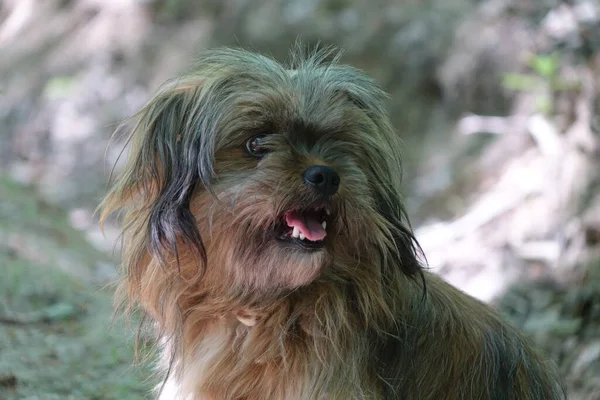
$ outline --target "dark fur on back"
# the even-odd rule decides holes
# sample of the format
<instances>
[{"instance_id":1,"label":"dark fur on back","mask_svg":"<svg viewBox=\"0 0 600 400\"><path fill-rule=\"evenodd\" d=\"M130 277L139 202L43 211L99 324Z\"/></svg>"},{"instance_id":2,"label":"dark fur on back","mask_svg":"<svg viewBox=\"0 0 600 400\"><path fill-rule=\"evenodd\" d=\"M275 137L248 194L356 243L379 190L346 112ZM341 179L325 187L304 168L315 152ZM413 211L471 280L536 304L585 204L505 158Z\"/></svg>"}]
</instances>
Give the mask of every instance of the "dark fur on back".
<instances>
[{"instance_id":1,"label":"dark fur on back","mask_svg":"<svg viewBox=\"0 0 600 400\"><path fill-rule=\"evenodd\" d=\"M170 371L163 393L164 399L193 394L199 399L397 399L561 399L565 397L555 373L519 334L487 307L421 269L419 249L408 222L400 191L400 139L392 127L385 109L386 94L369 78L356 69L339 64L337 53L330 51L307 52L296 50L288 67L268 58L245 50L219 49L206 52L188 73L167 83L139 114L130 138L131 154L126 168L102 204L103 218L117 209L124 210L123 292L128 305L141 307L155 322L164 357L164 371ZM274 235L287 211L326 203L331 211L324 250L307 252L279 241ZM314 164L333 166L342 179L336 195L325 199L302 182L302 171ZM268 154L260 159L247 155L244 144L258 134L264 134Z\"/></svg>"}]
</instances>

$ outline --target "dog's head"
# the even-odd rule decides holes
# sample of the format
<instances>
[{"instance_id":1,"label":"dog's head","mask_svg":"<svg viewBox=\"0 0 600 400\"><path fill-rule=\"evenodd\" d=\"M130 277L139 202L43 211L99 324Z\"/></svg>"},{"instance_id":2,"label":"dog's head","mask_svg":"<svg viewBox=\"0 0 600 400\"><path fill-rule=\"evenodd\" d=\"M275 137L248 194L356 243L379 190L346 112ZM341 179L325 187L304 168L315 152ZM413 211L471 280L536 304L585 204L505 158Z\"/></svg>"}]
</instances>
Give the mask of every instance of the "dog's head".
<instances>
[{"instance_id":1,"label":"dog's head","mask_svg":"<svg viewBox=\"0 0 600 400\"><path fill-rule=\"evenodd\" d=\"M317 281L378 282L419 273L414 240L405 217L400 194L400 140L390 124L385 108L386 94L370 79L355 69L338 64L327 50L295 57L288 68L265 56L241 50L223 49L206 52L189 73L168 83L140 112L131 137L131 153L127 167L103 204L104 216L117 209L126 209L124 258L130 295L154 299L154 311L168 303L163 297L178 292L172 302L188 302L183 307L213 299L272 299ZM185 289L196 296L180 296Z\"/></svg>"}]
</instances>

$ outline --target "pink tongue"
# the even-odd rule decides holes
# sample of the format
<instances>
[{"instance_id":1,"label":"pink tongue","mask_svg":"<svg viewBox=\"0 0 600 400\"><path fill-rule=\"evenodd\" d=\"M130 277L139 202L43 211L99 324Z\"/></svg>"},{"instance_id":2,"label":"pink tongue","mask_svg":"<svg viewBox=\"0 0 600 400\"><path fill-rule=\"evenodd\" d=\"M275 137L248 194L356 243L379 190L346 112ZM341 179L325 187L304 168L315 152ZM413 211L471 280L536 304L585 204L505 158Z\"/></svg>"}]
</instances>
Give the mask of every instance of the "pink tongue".
<instances>
[{"instance_id":1,"label":"pink tongue","mask_svg":"<svg viewBox=\"0 0 600 400\"><path fill-rule=\"evenodd\" d=\"M325 229L322 226L316 219L310 216L305 216L300 213L296 211L291 211L287 213L286 212L285 217L287 225L292 228L297 227L300 231L308 240L312 241L316 241L323 240L327 234Z\"/></svg>"}]
</instances>

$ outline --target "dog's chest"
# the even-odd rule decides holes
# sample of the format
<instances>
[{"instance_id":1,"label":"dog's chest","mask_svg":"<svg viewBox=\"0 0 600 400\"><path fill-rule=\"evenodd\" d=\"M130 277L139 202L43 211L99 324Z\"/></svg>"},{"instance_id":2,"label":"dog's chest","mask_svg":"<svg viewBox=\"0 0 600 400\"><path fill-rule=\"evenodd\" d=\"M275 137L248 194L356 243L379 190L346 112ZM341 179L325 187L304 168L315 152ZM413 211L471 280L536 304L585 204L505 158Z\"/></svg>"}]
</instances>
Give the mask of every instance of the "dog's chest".
<instances>
[{"instance_id":1,"label":"dog's chest","mask_svg":"<svg viewBox=\"0 0 600 400\"><path fill-rule=\"evenodd\" d=\"M322 368L322 364L312 357L308 348L302 358L302 365L298 366L298 358L291 358L284 362L281 357L274 357L278 343L270 342L267 348L263 342L260 346L273 352L256 351L257 343L252 341L252 335L241 337L233 334L229 327L219 327L203 337L196 343L195 350L187 353L185 359L179 359L175 369L179 371L177 376L174 372L164 386L159 400L257 400L326 399L331 397L327 395L327 385L323 385L322 379L328 374L330 379L332 375ZM352 394L358 385L355 380L354 385L342 385L349 390L343 398L355 398ZM170 354L165 347L165 362ZM339 385L334 384L336 393L340 391ZM345 378L338 374L334 380ZM340 369L330 364L331 370ZM297 365L290 367L286 362Z\"/></svg>"},{"instance_id":2,"label":"dog's chest","mask_svg":"<svg viewBox=\"0 0 600 400\"><path fill-rule=\"evenodd\" d=\"M239 396L231 394L232 388L237 387L239 392L256 393L273 391L273 385L281 385L281 389L275 391L282 393L282 399L297 399L304 398L301 394L303 383L307 383L303 377L295 376L286 377L295 383L290 385L283 381L275 379L269 379L269 374L273 375L273 365L268 362L261 362L255 355L252 340L234 335L228 326L221 326L202 336L194 346L194 350L184 349L184 358L179 358L173 370L178 370L180 374L172 373L164 385L158 400L219 400L228 399L235 400L242 399L247 400L262 399L261 395ZM171 353L168 346L164 346L161 368L166 371Z\"/></svg>"}]
</instances>

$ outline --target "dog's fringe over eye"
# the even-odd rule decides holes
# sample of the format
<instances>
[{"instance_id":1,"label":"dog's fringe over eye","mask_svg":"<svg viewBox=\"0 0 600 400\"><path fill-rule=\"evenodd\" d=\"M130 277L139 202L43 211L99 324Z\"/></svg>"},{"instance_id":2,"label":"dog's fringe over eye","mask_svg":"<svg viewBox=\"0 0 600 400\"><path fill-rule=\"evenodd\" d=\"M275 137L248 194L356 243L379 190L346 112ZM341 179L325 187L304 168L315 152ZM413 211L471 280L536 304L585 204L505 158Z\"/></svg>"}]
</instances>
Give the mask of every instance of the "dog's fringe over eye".
<instances>
[{"instance_id":1,"label":"dog's fringe over eye","mask_svg":"<svg viewBox=\"0 0 600 400\"><path fill-rule=\"evenodd\" d=\"M266 147L265 148L264 142L267 136L265 134L261 134L253 137L246 142L245 147L246 152L250 155L257 158L261 158L265 156L270 150Z\"/></svg>"}]
</instances>

